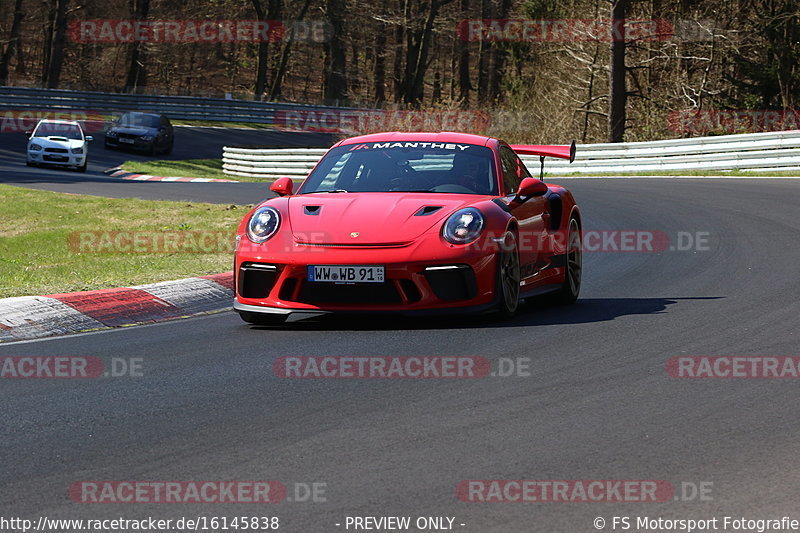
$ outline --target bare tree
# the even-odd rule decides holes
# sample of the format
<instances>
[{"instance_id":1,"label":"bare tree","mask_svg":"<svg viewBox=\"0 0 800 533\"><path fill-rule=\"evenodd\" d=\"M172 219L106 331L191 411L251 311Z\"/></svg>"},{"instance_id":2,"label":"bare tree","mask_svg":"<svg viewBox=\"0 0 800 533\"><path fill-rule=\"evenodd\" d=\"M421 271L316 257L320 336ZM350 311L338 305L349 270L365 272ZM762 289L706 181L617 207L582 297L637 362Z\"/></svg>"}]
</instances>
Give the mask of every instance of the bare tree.
<instances>
[{"instance_id":1,"label":"bare tree","mask_svg":"<svg viewBox=\"0 0 800 533\"><path fill-rule=\"evenodd\" d=\"M140 92L147 84L146 52L145 43L138 40L134 40L132 46L131 54L127 76L125 84L125 92ZM150 4L150 0L130 0L130 6L135 20L144 20L149 16Z\"/></svg>"},{"instance_id":2,"label":"bare tree","mask_svg":"<svg viewBox=\"0 0 800 533\"><path fill-rule=\"evenodd\" d=\"M629 0L614 0L612 7L612 34L609 88L609 107L608 142L623 142L625 133L627 94L626 85L627 69L625 61L626 54L625 27L629 4Z\"/></svg>"},{"instance_id":3,"label":"bare tree","mask_svg":"<svg viewBox=\"0 0 800 533\"><path fill-rule=\"evenodd\" d=\"M25 15L22 9L23 0L16 0L15 3L13 19L9 38L5 47L0 54L0 85L5 85L8 83L9 65L17 50L22 25L22 21Z\"/></svg>"},{"instance_id":4,"label":"bare tree","mask_svg":"<svg viewBox=\"0 0 800 533\"><path fill-rule=\"evenodd\" d=\"M345 29L344 24L346 9L345 0L326 0L325 12L327 21L331 28L332 34L325 46L325 57L323 88L325 104L341 105L347 99L347 78L344 33Z\"/></svg>"}]
</instances>

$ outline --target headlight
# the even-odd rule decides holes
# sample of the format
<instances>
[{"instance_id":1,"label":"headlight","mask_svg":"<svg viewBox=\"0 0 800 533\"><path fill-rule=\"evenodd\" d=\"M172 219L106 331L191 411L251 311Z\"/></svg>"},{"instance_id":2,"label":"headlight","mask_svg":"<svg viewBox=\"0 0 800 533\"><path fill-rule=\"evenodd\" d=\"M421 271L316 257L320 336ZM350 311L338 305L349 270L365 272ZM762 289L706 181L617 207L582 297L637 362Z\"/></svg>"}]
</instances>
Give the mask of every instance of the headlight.
<instances>
[{"instance_id":1,"label":"headlight","mask_svg":"<svg viewBox=\"0 0 800 533\"><path fill-rule=\"evenodd\" d=\"M106 133L106 134L108 137L115 138L118 136L117 132L111 130Z\"/></svg>"},{"instance_id":2,"label":"headlight","mask_svg":"<svg viewBox=\"0 0 800 533\"><path fill-rule=\"evenodd\" d=\"M142 135L144 136L140 136L140 139L144 141L148 141L148 142L154 139L154 136L152 135Z\"/></svg>"},{"instance_id":3,"label":"headlight","mask_svg":"<svg viewBox=\"0 0 800 533\"><path fill-rule=\"evenodd\" d=\"M72 154L82 154L84 153L84 149L81 147L77 148L74 148L71 150Z\"/></svg>"},{"instance_id":4,"label":"headlight","mask_svg":"<svg viewBox=\"0 0 800 533\"><path fill-rule=\"evenodd\" d=\"M34 151L38 151L42 150L42 146L37 144L32 144L29 146L29 150Z\"/></svg>"},{"instance_id":5,"label":"headlight","mask_svg":"<svg viewBox=\"0 0 800 533\"><path fill-rule=\"evenodd\" d=\"M448 218L443 227L443 236L449 242L455 244L466 244L473 241L478 238L485 224L485 219L482 213L476 208L465 208L456 212Z\"/></svg>"},{"instance_id":6,"label":"headlight","mask_svg":"<svg viewBox=\"0 0 800 533\"><path fill-rule=\"evenodd\" d=\"M260 208L255 211L248 222L247 231L247 235L250 240L255 243L263 243L276 233L280 225L280 213L274 208L265 206Z\"/></svg>"}]
</instances>

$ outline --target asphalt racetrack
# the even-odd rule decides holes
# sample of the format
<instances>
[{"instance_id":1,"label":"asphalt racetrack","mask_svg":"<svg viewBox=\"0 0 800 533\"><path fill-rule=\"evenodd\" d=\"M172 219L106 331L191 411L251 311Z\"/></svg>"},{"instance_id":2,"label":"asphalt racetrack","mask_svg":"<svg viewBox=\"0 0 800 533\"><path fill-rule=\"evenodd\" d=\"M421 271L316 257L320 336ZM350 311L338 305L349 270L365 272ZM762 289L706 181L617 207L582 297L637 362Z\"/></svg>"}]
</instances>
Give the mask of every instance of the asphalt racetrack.
<instances>
[{"instance_id":1,"label":"asphalt racetrack","mask_svg":"<svg viewBox=\"0 0 800 533\"><path fill-rule=\"evenodd\" d=\"M452 517L454 530L474 532L591 532L601 517L611 532L613 516L686 519L799 517L797 468L800 396L797 379L681 379L670 376L664 366L670 358L682 356L799 356L800 287L798 283L800 206L797 181L776 179L563 179L582 207L585 231L665 231L674 250L586 252L582 297L575 306L559 308L526 305L511 322L494 322L482 317L444 319L352 318L299 323L275 329L245 325L233 312L152 325L0 346L0 356L91 356L139 361L142 375L91 379L5 379L0 382L2 413L0 504L4 516L64 518L155 518L261 516L279 517L281 532L349 532L347 516ZM491 360L497 372L502 360L527 361L527 371L474 379L288 379L276 377L272 364L279 356L479 356ZM199 503L75 503L67 493L72 483L87 481L278 480L288 488L288 499L274 505ZM665 502L481 502L460 500L455 489L464 480L662 480L675 489ZM221 184L135 184L101 181L97 160L86 175L3 166L0 182L115 196L177 197L252 203L241 190ZM317 498L305 497L314 482L318 488Z\"/></svg>"},{"instance_id":2,"label":"asphalt racetrack","mask_svg":"<svg viewBox=\"0 0 800 533\"><path fill-rule=\"evenodd\" d=\"M128 160L177 159L175 160L221 158L224 145L268 146L329 147L334 141L331 135L319 133L291 133L252 129L233 129L177 126L175 130L175 146L171 155L149 156L133 152L104 150L102 133L90 133L95 139L89 143L89 160L87 172L81 173L66 169L25 166L26 135L16 132L0 133L0 183L63 192L120 198L133 197L147 199L180 200L226 203L253 204L262 200L269 194L267 185L255 183L216 183L214 187L184 187L182 183L138 182L109 177L103 171L116 166Z\"/></svg>"}]
</instances>

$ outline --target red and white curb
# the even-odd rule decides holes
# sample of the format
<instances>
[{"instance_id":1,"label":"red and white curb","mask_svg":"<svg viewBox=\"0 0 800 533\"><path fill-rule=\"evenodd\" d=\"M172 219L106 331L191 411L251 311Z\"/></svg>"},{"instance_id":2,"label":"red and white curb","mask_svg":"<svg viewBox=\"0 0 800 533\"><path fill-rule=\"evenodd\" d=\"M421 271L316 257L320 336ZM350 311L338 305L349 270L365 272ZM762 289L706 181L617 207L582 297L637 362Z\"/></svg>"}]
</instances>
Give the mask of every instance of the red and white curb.
<instances>
[{"instance_id":1,"label":"red and white curb","mask_svg":"<svg viewBox=\"0 0 800 533\"><path fill-rule=\"evenodd\" d=\"M215 182L238 183L236 180L201 178L175 177L165 177L134 173L128 172L120 168L111 168L104 172L110 176L126 180L141 181L175 182L191 182L204 183Z\"/></svg>"},{"instance_id":2,"label":"red and white curb","mask_svg":"<svg viewBox=\"0 0 800 533\"><path fill-rule=\"evenodd\" d=\"M233 296L233 272L218 274L130 287L41 296L29 296L0 299L0 342L38 338L101 329L162 321L230 309Z\"/></svg>"}]
</instances>

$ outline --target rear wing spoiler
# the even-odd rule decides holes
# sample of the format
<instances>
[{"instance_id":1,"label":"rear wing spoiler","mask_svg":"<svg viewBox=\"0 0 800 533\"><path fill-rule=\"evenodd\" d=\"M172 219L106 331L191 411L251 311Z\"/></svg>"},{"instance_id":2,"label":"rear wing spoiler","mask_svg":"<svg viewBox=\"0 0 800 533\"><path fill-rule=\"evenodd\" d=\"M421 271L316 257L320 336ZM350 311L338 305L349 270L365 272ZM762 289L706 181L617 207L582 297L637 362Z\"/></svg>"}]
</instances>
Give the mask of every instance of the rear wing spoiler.
<instances>
[{"instance_id":1,"label":"rear wing spoiler","mask_svg":"<svg viewBox=\"0 0 800 533\"><path fill-rule=\"evenodd\" d=\"M510 145L511 149L518 154L523 155L539 155L541 164L540 173L540 179L543 179L544 169L544 161L545 157L554 157L564 159L568 159L571 164L574 161L576 153L576 144L574 139L571 144L567 146L559 145Z\"/></svg>"}]
</instances>

